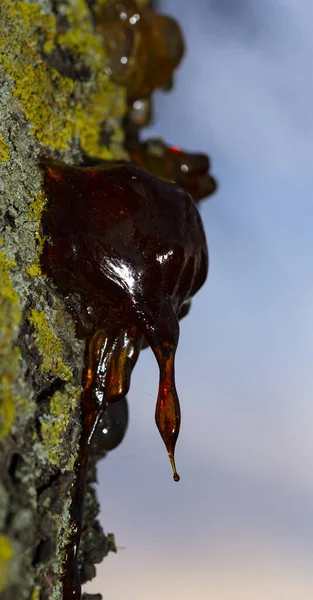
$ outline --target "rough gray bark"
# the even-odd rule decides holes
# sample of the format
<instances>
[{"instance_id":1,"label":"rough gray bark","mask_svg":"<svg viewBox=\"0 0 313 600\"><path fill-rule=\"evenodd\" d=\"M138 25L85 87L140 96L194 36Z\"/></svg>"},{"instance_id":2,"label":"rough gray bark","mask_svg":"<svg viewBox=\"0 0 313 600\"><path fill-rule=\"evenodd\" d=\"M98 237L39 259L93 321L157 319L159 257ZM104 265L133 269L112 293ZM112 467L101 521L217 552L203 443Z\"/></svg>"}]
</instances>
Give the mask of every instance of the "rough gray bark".
<instances>
[{"instance_id":1,"label":"rough gray bark","mask_svg":"<svg viewBox=\"0 0 313 600\"><path fill-rule=\"evenodd\" d=\"M69 507L71 486L79 432L79 405L84 348L84 343L76 340L74 324L65 307L63 299L51 281L41 271L40 256L44 242L40 226L45 200L42 172L38 161L41 151L72 164L79 162L83 152L98 158L124 158L121 122L125 111L124 90L111 82L105 71L105 57L101 42L95 33L92 13L98 3L81 0L35 0L31 1L1 0L0 11L0 367L0 591L2 599L56 600L62 596L60 581L66 541L70 530ZM95 566L110 549L114 551L114 540L105 536L97 520L98 504L93 488L88 486L85 510L85 529L81 549L81 572L83 581L94 576Z\"/></svg>"}]
</instances>

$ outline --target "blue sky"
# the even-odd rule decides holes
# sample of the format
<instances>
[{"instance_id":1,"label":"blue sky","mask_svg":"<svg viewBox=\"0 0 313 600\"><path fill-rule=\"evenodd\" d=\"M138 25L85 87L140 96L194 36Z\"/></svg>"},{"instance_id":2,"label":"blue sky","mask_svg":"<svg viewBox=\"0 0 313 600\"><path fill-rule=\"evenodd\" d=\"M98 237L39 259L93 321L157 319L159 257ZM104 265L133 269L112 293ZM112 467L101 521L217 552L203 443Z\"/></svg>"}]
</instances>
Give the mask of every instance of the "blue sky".
<instances>
[{"instance_id":1,"label":"blue sky","mask_svg":"<svg viewBox=\"0 0 313 600\"><path fill-rule=\"evenodd\" d=\"M313 452L312 351L313 329L312 227L313 151L313 40L312 36L313 4L308 0L240 0L196 0L192 3L177 0L163 0L161 9L180 20L189 50L175 78L175 86L171 94L155 93L155 125L142 135L160 135L170 143L209 153L220 185L218 193L200 206L210 250L210 275L204 287L194 299L191 314L182 322L180 346L177 358L177 385L182 407L182 426L177 448L177 466L182 482L174 485L166 454L153 421L159 374L151 350L144 350L134 373L129 397L130 428L122 445L101 462L98 491L104 530L115 531L119 554L108 557L98 569L97 579L86 588L113 600L139 600L203 598L253 600L305 600L313 597Z\"/></svg>"}]
</instances>

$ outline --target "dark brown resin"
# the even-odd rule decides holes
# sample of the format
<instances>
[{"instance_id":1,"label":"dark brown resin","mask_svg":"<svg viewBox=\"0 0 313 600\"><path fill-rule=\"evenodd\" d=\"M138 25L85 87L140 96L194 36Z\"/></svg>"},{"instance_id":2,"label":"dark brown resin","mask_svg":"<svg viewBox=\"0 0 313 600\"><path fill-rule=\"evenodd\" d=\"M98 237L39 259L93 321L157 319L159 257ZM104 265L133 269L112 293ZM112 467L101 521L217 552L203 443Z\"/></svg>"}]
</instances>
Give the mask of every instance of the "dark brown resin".
<instances>
[{"instance_id":1,"label":"dark brown resin","mask_svg":"<svg viewBox=\"0 0 313 600\"><path fill-rule=\"evenodd\" d=\"M77 563L77 555L81 531L84 491L88 456L94 433L107 406L125 397L129 389L131 375L144 341L152 348L159 366L160 374L159 389L155 413L157 425L168 452L175 482L179 480L174 461L174 452L180 425L180 408L175 384L174 363L179 334L178 319L188 312L191 298L204 283L208 268L208 252L201 219L193 199L180 187L157 178L129 163L109 163L100 167L80 168L70 167L60 163L46 163L45 168L45 188L49 201L44 220L44 234L50 237L43 255L43 269L51 275L66 298L74 294L79 298L75 311L78 334L87 338L86 364L81 402L82 426L79 455L75 467L75 479L72 489L72 510L73 532L67 550L64 574L64 598L80 598L81 594Z\"/></svg>"},{"instance_id":2,"label":"dark brown resin","mask_svg":"<svg viewBox=\"0 0 313 600\"><path fill-rule=\"evenodd\" d=\"M128 425L128 405L126 397L122 398L122 399L108 405L102 415L100 419L93 435L90 450L91 453L97 460L116 448L123 441Z\"/></svg>"}]
</instances>

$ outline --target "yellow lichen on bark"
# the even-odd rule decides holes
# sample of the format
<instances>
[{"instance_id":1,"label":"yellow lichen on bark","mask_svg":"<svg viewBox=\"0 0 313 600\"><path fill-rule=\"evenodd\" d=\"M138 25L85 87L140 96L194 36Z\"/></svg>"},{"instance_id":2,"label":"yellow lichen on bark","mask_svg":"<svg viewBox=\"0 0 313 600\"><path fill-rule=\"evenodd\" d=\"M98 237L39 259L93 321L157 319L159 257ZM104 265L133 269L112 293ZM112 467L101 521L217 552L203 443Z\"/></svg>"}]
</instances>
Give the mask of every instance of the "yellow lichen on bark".
<instances>
[{"instance_id":1,"label":"yellow lichen on bark","mask_svg":"<svg viewBox=\"0 0 313 600\"><path fill-rule=\"evenodd\" d=\"M46 197L44 192L40 192L29 207L28 216L29 221L36 222L38 226L35 233L37 249L35 260L32 264L28 267L27 272L31 277L35 277L42 274L40 262L40 257L42 253L46 239L42 234L40 229L40 225L43 211L46 205Z\"/></svg>"},{"instance_id":2,"label":"yellow lichen on bark","mask_svg":"<svg viewBox=\"0 0 313 600\"><path fill-rule=\"evenodd\" d=\"M15 416L15 397L13 391L13 385L19 374L19 367L20 351L14 344L14 336L21 319L21 313L18 296L13 287L10 275L10 269L14 269L15 265L14 261L8 260L5 255L4 251L0 251L0 279L1 283L0 288L0 441L10 432Z\"/></svg>"},{"instance_id":3,"label":"yellow lichen on bark","mask_svg":"<svg viewBox=\"0 0 313 600\"><path fill-rule=\"evenodd\" d=\"M50 400L50 411L40 419L42 443L44 447L48 452L49 462L54 465L60 465L61 459L64 452L64 446L62 437L65 433L71 416L73 412L78 406L81 389L71 384L67 384L64 392L56 391ZM70 457L66 455L67 460L66 465L67 470L71 470L74 466L75 456Z\"/></svg>"},{"instance_id":4,"label":"yellow lichen on bark","mask_svg":"<svg viewBox=\"0 0 313 600\"><path fill-rule=\"evenodd\" d=\"M124 90L111 82L105 72L105 55L103 47L94 29L88 8L85 0L71 0L65 13L68 20L68 31L58 35L55 16L43 12L37 4L12 0L2 0L0 8L0 18L2 25L0 35L0 63L13 82L12 93L18 100L34 134L41 144L59 150L66 149L74 136L80 139L81 145L85 152L99 158L115 158L109 150L100 144L101 124L107 119L118 115L121 119L126 109ZM90 78L86 81L75 80L62 75L54 68L48 64L48 58L56 47L62 47L75 53L86 67L90 68Z\"/></svg>"},{"instance_id":5,"label":"yellow lichen on bark","mask_svg":"<svg viewBox=\"0 0 313 600\"><path fill-rule=\"evenodd\" d=\"M9 146L5 141L3 136L1 134L0 137L0 162L4 163L8 162L8 161L10 157L10 150Z\"/></svg>"},{"instance_id":6,"label":"yellow lichen on bark","mask_svg":"<svg viewBox=\"0 0 313 600\"><path fill-rule=\"evenodd\" d=\"M70 380L73 376L71 371L68 366L64 364L62 354L62 345L61 341L57 339L50 326L45 313L34 309L30 312L29 321L34 325L35 331L35 336L37 347L42 357L41 371L60 376L63 380Z\"/></svg>"},{"instance_id":7,"label":"yellow lichen on bark","mask_svg":"<svg viewBox=\"0 0 313 600\"><path fill-rule=\"evenodd\" d=\"M9 564L13 555L13 548L10 540L4 535L0 535L0 593L6 586L6 581L7 583Z\"/></svg>"}]
</instances>

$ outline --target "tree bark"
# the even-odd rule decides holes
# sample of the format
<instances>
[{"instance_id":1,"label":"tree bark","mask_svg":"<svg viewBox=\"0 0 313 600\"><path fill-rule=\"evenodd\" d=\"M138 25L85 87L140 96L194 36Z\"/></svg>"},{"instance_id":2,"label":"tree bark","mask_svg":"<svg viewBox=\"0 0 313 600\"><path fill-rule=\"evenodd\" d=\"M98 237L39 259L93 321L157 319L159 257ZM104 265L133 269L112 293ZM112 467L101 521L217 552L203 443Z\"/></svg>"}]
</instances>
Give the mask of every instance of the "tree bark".
<instances>
[{"instance_id":1,"label":"tree bark","mask_svg":"<svg viewBox=\"0 0 313 600\"><path fill-rule=\"evenodd\" d=\"M41 272L40 257L44 242L40 228L41 217L46 201L39 158L42 153L72 164L79 164L83 154L104 159L124 158L122 120L126 109L125 90L112 82L105 70L106 58L101 42L95 31L93 14L97 8L97 2L82 0L34 0L30 1L1 0L0 9L0 334L0 527L0 595L3 600L62 599L61 577L65 546L70 532L69 495L80 429L79 410L84 343L76 339L74 322L66 310L64 300L50 279ZM86 494L84 531L80 555L81 576L84 581L94 576L95 566L114 546L114 538L105 536L97 520L98 504L93 488L89 485Z\"/></svg>"}]
</instances>

